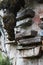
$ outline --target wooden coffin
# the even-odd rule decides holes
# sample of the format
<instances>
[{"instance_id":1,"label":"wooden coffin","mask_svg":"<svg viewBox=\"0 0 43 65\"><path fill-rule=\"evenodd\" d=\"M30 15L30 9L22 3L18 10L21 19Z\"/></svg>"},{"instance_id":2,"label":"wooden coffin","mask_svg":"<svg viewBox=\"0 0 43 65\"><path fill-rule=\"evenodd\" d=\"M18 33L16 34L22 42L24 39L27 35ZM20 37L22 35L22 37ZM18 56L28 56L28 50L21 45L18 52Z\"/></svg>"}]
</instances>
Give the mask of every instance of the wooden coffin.
<instances>
[{"instance_id":1,"label":"wooden coffin","mask_svg":"<svg viewBox=\"0 0 43 65\"><path fill-rule=\"evenodd\" d=\"M15 35L16 39L17 40L24 39L28 38L26 39L30 38L34 38L33 37L37 36L37 31L33 30L31 30L30 34L26 34L27 31L23 33L18 33Z\"/></svg>"},{"instance_id":2,"label":"wooden coffin","mask_svg":"<svg viewBox=\"0 0 43 65\"><path fill-rule=\"evenodd\" d=\"M19 51L18 53L20 58L26 58L30 59L33 58L37 58L41 56L41 51L40 47L36 47L33 49L28 50L30 49L27 50L27 49ZM37 54L36 52L37 50Z\"/></svg>"},{"instance_id":3,"label":"wooden coffin","mask_svg":"<svg viewBox=\"0 0 43 65\"><path fill-rule=\"evenodd\" d=\"M42 44L41 37L37 36L37 37L25 39L22 39L18 41L19 43L19 45L24 46L36 46Z\"/></svg>"},{"instance_id":4,"label":"wooden coffin","mask_svg":"<svg viewBox=\"0 0 43 65\"><path fill-rule=\"evenodd\" d=\"M35 35L24 35L26 36L22 36L16 37L16 39L17 41L23 39L27 39L35 37Z\"/></svg>"},{"instance_id":5,"label":"wooden coffin","mask_svg":"<svg viewBox=\"0 0 43 65\"><path fill-rule=\"evenodd\" d=\"M32 20L26 19L26 22L25 20L17 23L16 27L16 31L15 38L20 38L18 37L27 36L25 35L29 36L31 34L30 30L31 31Z\"/></svg>"},{"instance_id":6,"label":"wooden coffin","mask_svg":"<svg viewBox=\"0 0 43 65\"><path fill-rule=\"evenodd\" d=\"M17 45L17 43L14 39L13 41L7 41L6 40L5 45L8 44L13 45Z\"/></svg>"},{"instance_id":7,"label":"wooden coffin","mask_svg":"<svg viewBox=\"0 0 43 65\"><path fill-rule=\"evenodd\" d=\"M31 9L27 8L25 9L21 12L17 14L19 14L16 18L17 21L22 20L26 18L33 18L35 16L35 12Z\"/></svg>"},{"instance_id":8,"label":"wooden coffin","mask_svg":"<svg viewBox=\"0 0 43 65\"><path fill-rule=\"evenodd\" d=\"M33 22L32 19L25 19L22 21L16 22L20 25L16 25L16 28L21 27L22 28L26 28L32 25ZM25 20L26 20L26 21L25 22Z\"/></svg>"}]
</instances>

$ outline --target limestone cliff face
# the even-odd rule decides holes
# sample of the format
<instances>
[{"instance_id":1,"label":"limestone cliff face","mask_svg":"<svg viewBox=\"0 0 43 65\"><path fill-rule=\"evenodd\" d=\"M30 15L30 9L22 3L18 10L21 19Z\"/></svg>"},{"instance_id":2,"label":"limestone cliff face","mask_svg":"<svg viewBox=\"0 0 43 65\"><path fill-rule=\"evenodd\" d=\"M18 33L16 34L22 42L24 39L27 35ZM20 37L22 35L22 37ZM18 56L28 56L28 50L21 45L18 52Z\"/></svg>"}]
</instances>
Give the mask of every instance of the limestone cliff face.
<instances>
[{"instance_id":1,"label":"limestone cliff face","mask_svg":"<svg viewBox=\"0 0 43 65\"><path fill-rule=\"evenodd\" d=\"M12 61L13 65L43 65L43 56L41 57L40 58L41 53L40 50L41 50L40 46L36 47L32 46L34 47L32 47L28 45L27 46L25 45L23 46L23 44L28 44L29 44L29 42L33 41L31 42L36 42L39 41L37 42L41 44L40 41L40 36L39 36L41 31L40 27L37 25L40 23L40 16L42 16L43 12L43 4L35 4L34 9L33 9L35 12L35 16L32 20L32 24L29 26L30 25L26 26L26 23L29 23L26 21L29 21L29 18L22 20L18 22L17 21L17 26L15 30L16 30L15 35L16 39L17 37L17 42L18 44L15 44L15 41L11 42L13 41L5 40L6 47L7 53L7 54L11 60L12 57ZM37 36L35 37L30 40L28 36L32 37L31 34L31 30L37 31ZM28 38L29 39L26 39L26 35ZM20 39L18 42L18 37ZM26 0L26 4L29 0L28 1ZM23 37L22 39L21 41L21 37ZM19 43L22 42L23 42L23 43ZM43 51L43 46L42 49ZM37 17L38 15L39 17ZM25 22L25 26L24 24ZM25 39L24 37L25 35ZM22 45L19 45L21 44L22 44ZM40 6L40 7L39 8L39 6ZM24 25L21 25L22 24ZM3 41L3 43L4 43L4 42ZM33 44L34 43L32 43L32 44Z\"/></svg>"}]
</instances>

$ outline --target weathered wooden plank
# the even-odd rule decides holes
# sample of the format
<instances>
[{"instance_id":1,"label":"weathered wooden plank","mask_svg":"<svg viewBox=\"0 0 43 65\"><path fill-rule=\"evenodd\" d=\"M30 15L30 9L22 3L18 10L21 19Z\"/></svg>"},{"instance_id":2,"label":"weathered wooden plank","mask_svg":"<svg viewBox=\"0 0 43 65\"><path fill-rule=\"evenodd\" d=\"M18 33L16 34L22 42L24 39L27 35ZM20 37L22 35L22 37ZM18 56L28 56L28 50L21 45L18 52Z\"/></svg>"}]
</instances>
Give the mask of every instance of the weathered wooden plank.
<instances>
[{"instance_id":1,"label":"weathered wooden plank","mask_svg":"<svg viewBox=\"0 0 43 65\"><path fill-rule=\"evenodd\" d=\"M24 19L23 21L25 22L21 22L21 24L17 25L16 24L16 28L21 27L21 28L25 28L31 26L33 22L32 19ZM24 21L26 20L26 22ZM19 20L19 22L20 22L20 21Z\"/></svg>"},{"instance_id":2,"label":"weathered wooden plank","mask_svg":"<svg viewBox=\"0 0 43 65\"><path fill-rule=\"evenodd\" d=\"M19 51L20 55L19 57L22 58L32 58L36 56L40 56L41 54L41 48L40 47L36 47L33 49L27 50L23 50ZM37 54L36 52L37 50Z\"/></svg>"},{"instance_id":3,"label":"weathered wooden plank","mask_svg":"<svg viewBox=\"0 0 43 65\"><path fill-rule=\"evenodd\" d=\"M26 46L30 46L37 45L35 46L42 44L41 37L33 37L35 38L25 39L19 40L19 45Z\"/></svg>"},{"instance_id":4,"label":"weathered wooden plank","mask_svg":"<svg viewBox=\"0 0 43 65\"><path fill-rule=\"evenodd\" d=\"M28 47L19 46L18 45L17 50L21 51L24 50L28 50L33 49L37 47L42 47L43 49L43 44L35 46L29 46L31 47L27 46ZM42 50L42 49L41 48L41 50Z\"/></svg>"},{"instance_id":5,"label":"weathered wooden plank","mask_svg":"<svg viewBox=\"0 0 43 65\"><path fill-rule=\"evenodd\" d=\"M18 45L25 46L37 46L43 43L41 42L31 42L30 44L26 43L25 44L20 42L18 43L22 43Z\"/></svg>"},{"instance_id":6,"label":"weathered wooden plank","mask_svg":"<svg viewBox=\"0 0 43 65\"><path fill-rule=\"evenodd\" d=\"M37 59L38 59L42 57L40 54L36 56L26 57L21 57L19 58L28 59L34 59L32 60Z\"/></svg>"},{"instance_id":7,"label":"weathered wooden plank","mask_svg":"<svg viewBox=\"0 0 43 65\"><path fill-rule=\"evenodd\" d=\"M26 18L33 18L35 16L35 12L31 9L27 8L25 9L20 13L19 14L16 18L17 21L22 20Z\"/></svg>"},{"instance_id":8,"label":"weathered wooden plank","mask_svg":"<svg viewBox=\"0 0 43 65\"><path fill-rule=\"evenodd\" d=\"M5 45L8 44L13 45L17 45L17 43L14 39L14 41L7 41L6 40Z\"/></svg>"},{"instance_id":9,"label":"weathered wooden plank","mask_svg":"<svg viewBox=\"0 0 43 65\"><path fill-rule=\"evenodd\" d=\"M35 46L31 47L27 47L19 46L18 45L17 50L21 51L22 50L29 50L33 48L35 48Z\"/></svg>"},{"instance_id":10,"label":"weathered wooden plank","mask_svg":"<svg viewBox=\"0 0 43 65\"><path fill-rule=\"evenodd\" d=\"M37 31L32 30L30 34L28 35L29 34L26 35L25 33L25 36L23 32L20 36L20 33L19 33L15 35L16 39L17 40L24 39L28 38L26 39L31 38L32 38L36 36L37 36Z\"/></svg>"},{"instance_id":11,"label":"weathered wooden plank","mask_svg":"<svg viewBox=\"0 0 43 65\"><path fill-rule=\"evenodd\" d=\"M25 38L29 39L27 38L32 38L36 36L32 35L27 35L25 36L21 36L16 38L16 40L27 39Z\"/></svg>"}]
</instances>

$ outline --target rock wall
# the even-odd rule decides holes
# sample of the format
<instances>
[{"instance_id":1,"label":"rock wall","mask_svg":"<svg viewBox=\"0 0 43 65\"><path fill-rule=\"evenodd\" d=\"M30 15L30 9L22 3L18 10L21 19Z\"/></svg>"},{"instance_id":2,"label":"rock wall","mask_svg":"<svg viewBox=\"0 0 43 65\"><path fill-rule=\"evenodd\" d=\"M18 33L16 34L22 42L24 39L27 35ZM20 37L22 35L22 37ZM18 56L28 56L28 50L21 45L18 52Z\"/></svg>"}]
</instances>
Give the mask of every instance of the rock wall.
<instances>
[{"instance_id":1,"label":"rock wall","mask_svg":"<svg viewBox=\"0 0 43 65\"><path fill-rule=\"evenodd\" d=\"M8 43L7 45L5 41L6 49L7 50L7 54L11 60L12 59L12 63L13 63L13 65L43 65L43 56L42 55L40 56L41 52L40 49L42 46L40 47L39 45L38 47L34 47L30 49L29 45L25 47L19 46L20 42L18 42L18 44L15 44L15 42L14 43ZM20 27L15 30L19 30L19 34L16 34L16 38L17 36L23 36L23 35L27 35L27 36L30 35L31 32L31 30L34 30L38 32L38 37L40 35L40 31L42 30L39 28L37 21L39 22L39 19L36 19L37 17L35 19L33 19L34 22L33 23L31 26L28 26L27 28L22 28ZM39 15L39 17L42 15L43 12L42 11L43 11L43 5L42 4L41 5L40 4L38 4L37 5L35 3L34 10L36 14L35 14L35 17L36 15ZM20 22L26 22L27 21L27 19L24 20ZM39 7L39 5L41 6ZM19 24L19 23L16 23ZM41 13L40 12L41 12ZM40 13L40 14L39 13ZM40 40L39 40L40 41Z\"/></svg>"}]
</instances>

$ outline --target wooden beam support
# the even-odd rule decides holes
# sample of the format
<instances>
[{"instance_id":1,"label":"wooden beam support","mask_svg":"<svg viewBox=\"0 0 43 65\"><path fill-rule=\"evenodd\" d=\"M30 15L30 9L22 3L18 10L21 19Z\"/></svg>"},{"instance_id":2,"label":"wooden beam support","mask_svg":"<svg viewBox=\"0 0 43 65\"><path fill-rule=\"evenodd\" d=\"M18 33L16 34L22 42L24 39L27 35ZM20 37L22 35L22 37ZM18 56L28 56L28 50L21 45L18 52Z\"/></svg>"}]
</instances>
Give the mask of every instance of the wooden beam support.
<instances>
[{"instance_id":1,"label":"wooden beam support","mask_svg":"<svg viewBox=\"0 0 43 65\"><path fill-rule=\"evenodd\" d=\"M9 41L5 42L5 46L7 44L13 45L17 45L17 42L15 41Z\"/></svg>"}]
</instances>

